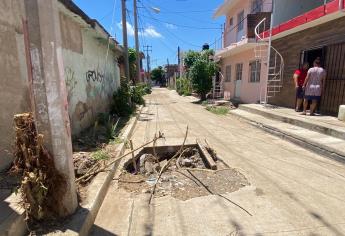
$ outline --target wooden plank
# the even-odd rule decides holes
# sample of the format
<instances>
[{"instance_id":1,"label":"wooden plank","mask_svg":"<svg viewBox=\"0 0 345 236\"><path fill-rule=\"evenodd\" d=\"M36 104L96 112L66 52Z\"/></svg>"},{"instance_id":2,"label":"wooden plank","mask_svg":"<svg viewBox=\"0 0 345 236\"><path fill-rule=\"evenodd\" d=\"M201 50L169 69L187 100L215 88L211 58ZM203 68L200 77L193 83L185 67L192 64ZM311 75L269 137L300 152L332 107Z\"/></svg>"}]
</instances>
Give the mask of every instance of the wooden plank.
<instances>
[{"instance_id":1,"label":"wooden plank","mask_svg":"<svg viewBox=\"0 0 345 236\"><path fill-rule=\"evenodd\" d=\"M208 152L205 145L198 140L197 141L198 149L199 149L201 156L205 161L210 169L215 170L217 169L217 166L215 162L212 157Z\"/></svg>"}]
</instances>

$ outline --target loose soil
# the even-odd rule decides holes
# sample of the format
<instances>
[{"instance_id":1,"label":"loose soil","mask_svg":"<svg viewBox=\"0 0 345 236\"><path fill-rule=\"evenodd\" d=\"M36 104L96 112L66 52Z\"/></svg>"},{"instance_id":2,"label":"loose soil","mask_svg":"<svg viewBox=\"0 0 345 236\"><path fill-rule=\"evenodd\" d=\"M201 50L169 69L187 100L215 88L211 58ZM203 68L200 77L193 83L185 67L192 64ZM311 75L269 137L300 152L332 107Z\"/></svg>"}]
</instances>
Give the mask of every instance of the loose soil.
<instances>
[{"instance_id":1,"label":"loose soil","mask_svg":"<svg viewBox=\"0 0 345 236\"><path fill-rule=\"evenodd\" d=\"M243 174L234 168L230 168L224 164L219 160L216 162L217 166L217 170L213 171L207 168L197 149L186 152L179 160L178 166L176 160L172 160L168 169L162 175L158 182L154 196L159 197L170 196L183 201L197 197L209 195L229 193L236 191L250 184ZM159 157L159 165L154 156L150 154L144 154L141 158L139 174L133 174L134 170L132 165L128 165L126 169L122 172L119 178L119 187L129 192L136 194L151 193L153 187L156 181L160 169L174 153Z\"/></svg>"}]
</instances>

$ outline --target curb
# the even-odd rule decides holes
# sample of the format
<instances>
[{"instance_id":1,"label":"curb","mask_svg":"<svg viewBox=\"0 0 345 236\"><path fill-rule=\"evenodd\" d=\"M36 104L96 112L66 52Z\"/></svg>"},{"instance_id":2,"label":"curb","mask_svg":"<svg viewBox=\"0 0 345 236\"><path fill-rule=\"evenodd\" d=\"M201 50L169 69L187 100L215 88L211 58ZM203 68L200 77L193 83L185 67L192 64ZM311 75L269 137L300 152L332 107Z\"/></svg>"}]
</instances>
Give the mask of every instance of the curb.
<instances>
[{"instance_id":1,"label":"curb","mask_svg":"<svg viewBox=\"0 0 345 236\"><path fill-rule=\"evenodd\" d=\"M345 140L345 133L341 131L339 131L333 128L325 126L326 125L317 125L313 123L307 122L300 119L294 119L288 116L289 115L285 116L276 114L268 112L265 112L258 109L241 105L240 104L239 109L242 110L255 114L263 116L269 119L274 119L279 121L297 126L304 128L327 135L337 138Z\"/></svg>"},{"instance_id":2,"label":"curb","mask_svg":"<svg viewBox=\"0 0 345 236\"><path fill-rule=\"evenodd\" d=\"M88 236L89 232L92 227L96 217L105 197L111 182L114 177L116 171L119 164L121 160L120 160L113 164L111 171L107 175L105 180L98 192L94 200L84 221L79 231L78 235L83 236ZM121 137L124 140L116 149L117 156L121 156L126 149L126 143L128 139L132 134L142 110L143 106L140 106L137 111L135 116L130 119L129 124L125 130Z\"/></svg>"},{"instance_id":3,"label":"curb","mask_svg":"<svg viewBox=\"0 0 345 236\"><path fill-rule=\"evenodd\" d=\"M249 124L266 132L288 141L297 145L301 147L309 150L315 153L323 156L327 158L335 160L342 163L345 163L345 156L337 153L335 152L330 148L325 145L324 145L310 141L300 137L288 133L276 128L250 119L240 115L236 114L230 112L229 114L232 116L244 121Z\"/></svg>"}]
</instances>

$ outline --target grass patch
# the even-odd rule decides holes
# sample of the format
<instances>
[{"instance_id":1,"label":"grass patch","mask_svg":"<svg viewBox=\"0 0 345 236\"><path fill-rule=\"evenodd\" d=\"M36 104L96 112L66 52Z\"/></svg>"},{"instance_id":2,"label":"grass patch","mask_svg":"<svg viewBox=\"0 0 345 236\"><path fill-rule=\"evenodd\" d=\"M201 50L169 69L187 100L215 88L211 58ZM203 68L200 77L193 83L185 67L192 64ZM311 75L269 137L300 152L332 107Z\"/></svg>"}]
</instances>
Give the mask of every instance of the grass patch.
<instances>
[{"instance_id":1,"label":"grass patch","mask_svg":"<svg viewBox=\"0 0 345 236\"><path fill-rule=\"evenodd\" d=\"M217 115L224 115L228 114L229 110L229 108L220 106L221 107L209 106L205 108L207 109L205 110L207 110Z\"/></svg>"},{"instance_id":2,"label":"grass patch","mask_svg":"<svg viewBox=\"0 0 345 236\"><path fill-rule=\"evenodd\" d=\"M91 156L93 159L98 160L105 160L110 158L108 154L108 153L103 150L99 150L97 151L92 153Z\"/></svg>"}]
</instances>

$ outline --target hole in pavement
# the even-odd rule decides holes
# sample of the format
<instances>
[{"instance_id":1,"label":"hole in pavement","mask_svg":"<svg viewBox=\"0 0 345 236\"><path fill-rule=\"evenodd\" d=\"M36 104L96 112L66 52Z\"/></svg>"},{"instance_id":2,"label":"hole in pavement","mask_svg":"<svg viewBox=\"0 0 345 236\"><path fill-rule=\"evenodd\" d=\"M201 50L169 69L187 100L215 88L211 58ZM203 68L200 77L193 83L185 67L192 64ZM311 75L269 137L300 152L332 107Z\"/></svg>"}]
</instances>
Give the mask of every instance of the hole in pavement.
<instances>
[{"instance_id":1,"label":"hole in pavement","mask_svg":"<svg viewBox=\"0 0 345 236\"><path fill-rule=\"evenodd\" d=\"M179 151L180 146L158 146L155 148L156 156L152 147L143 148L135 157L135 164L137 167L137 172L135 172L134 164L132 159L125 163L125 167L119 178L119 187L136 194L150 194L160 172L164 165L169 162L168 168L163 173L158 182L154 196L157 197L171 196L184 201L192 198L210 195L229 193L236 191L250 184L245 176L235 169L227 166L220 161L216 159L216 153L208 151L215 161L216 166L211 166L216 170L212 170L204 154L205 150L200 148L196 143L190 145L185 145L183 155L179 158L170 159Z\"/></svg>"}]
</instances>

